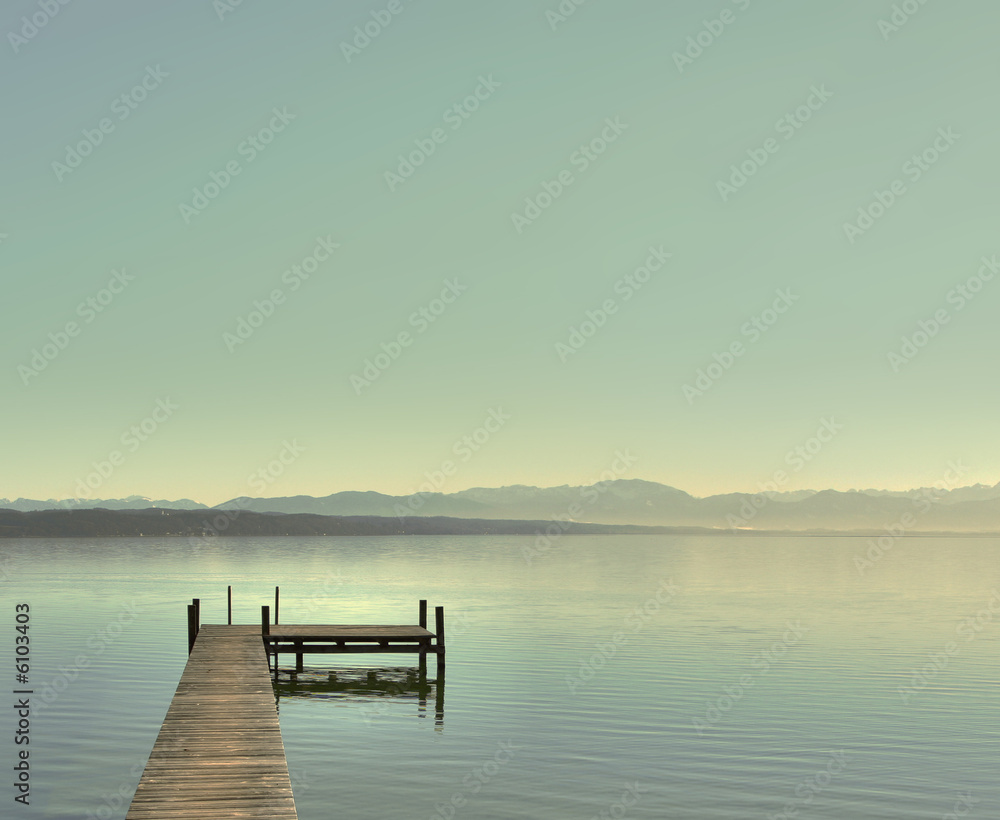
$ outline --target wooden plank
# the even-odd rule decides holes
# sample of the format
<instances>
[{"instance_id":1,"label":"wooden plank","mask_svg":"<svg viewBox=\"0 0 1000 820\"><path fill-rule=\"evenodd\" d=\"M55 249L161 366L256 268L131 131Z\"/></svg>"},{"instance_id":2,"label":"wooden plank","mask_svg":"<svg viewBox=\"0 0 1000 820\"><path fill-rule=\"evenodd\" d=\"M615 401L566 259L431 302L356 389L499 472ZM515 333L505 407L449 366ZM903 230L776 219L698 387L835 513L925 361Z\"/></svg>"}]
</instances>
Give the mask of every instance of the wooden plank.
<instances>
[{"instance_id":1,"label":"wooden plank","mask_svg":"<svg viewBox=\"0 0 1000 820\"><path fill-rule=\"evenodd\" d=\"M359 654L363 653L374 654L396 654L400 653L419 654L435 654L439 651L436 646L419 644L407 645L398 644L387 646L360 644L349 644L343 646L316 644L304 644L299 647L292 644L280 644L276 646L269 646L268 651L273 654L276 652L286 654Z\"/></svg>"},{"instance_id":2,"label":"wooden plank","mask_svg":"<svg viewBox=\"0 0 1000 820\"><path fill-rule=\"evenodd\" d=\"M297 817L260 626L202 625L126 816L126 820L223 820L227 818L257 818L261 820L292 820Z\"/></svg>"},{"instance_id":3,"label":"wooden plank","mask_svg":"<svg viewBox=\"0 0 1000 820\"><path fill-rule=\"evenodd\" d=\"M317 640L420 640L434 638L436 634L422 627L411 625L283 625L271 625L267 637L271 639L294 639L299 638Z\"/></svg>"}]
</instances>

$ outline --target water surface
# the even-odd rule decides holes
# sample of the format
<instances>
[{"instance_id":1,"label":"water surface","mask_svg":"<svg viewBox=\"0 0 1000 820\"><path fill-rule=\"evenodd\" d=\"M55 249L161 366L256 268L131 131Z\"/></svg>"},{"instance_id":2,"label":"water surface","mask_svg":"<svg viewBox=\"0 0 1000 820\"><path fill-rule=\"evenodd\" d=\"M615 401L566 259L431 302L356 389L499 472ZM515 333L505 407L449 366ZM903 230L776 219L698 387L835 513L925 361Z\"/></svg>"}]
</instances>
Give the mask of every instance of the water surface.
<instances>
[{"instance_id":1,"label":"water surface","mask_svg":"<svg viewBox=\"0 0 1000 820\"><path fill-rule=\"evenodd\" d=\"M1 584L11 632L7 652L13 666L14 603L30 603L34 699L52 701L33 716L31 816L53 819L123 816L186 660L185 605L200 596L203 622L225 622L226 585L234 585L235 621L254 624L280 584L282 622L416 623L418 599L446 606L448 657L443 716L407 685L408 655L308 656L298 692L280 692L280 720L300 819L319 820L342 814L356 818L555 818L609 816L636 818L942 818L964 799L977 817L1000 817L998 661L1000 657L1000 542L996 539L905 538L862 573L854 560L868 545L856 538L563 537L538 554L530 537L219 538L197 549L185 539L3 540L8 580ZM330 670L355 686L328 687ZM382 684L366 688L370 669ZM3 735L12 738L10 709Z\"/></svg>"}]
</instances>

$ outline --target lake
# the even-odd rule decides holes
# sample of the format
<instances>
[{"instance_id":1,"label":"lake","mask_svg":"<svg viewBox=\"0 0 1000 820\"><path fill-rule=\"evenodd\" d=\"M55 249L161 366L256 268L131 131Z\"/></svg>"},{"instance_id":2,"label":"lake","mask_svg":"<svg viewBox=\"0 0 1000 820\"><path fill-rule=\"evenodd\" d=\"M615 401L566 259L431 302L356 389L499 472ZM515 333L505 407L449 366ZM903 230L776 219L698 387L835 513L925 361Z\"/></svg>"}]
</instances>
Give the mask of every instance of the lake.
<instances>
[{"instance_id":1,"label":"lake","mask_svg":"<svg viewBox=\"0 0 1000 820\"><path fill-rule=\"evenodd\" d=\"M57 820L123 817L186 661L186 603L199 596L204 624L226 622L226 585L234 586L234 622L254 623L281 585L281 623L416 623L419 598L445 607L448 660L443 713L436 714L433 694L424 705L405 682L412 655L307 656L297 691L279 693L280 722L300 818L500 819L505 818L879 818L1000 817L1000 690L1000 539L904 537L879 555L862 537L565 536L538 550L532 537L218 538L198 547L183 539L7 539L0 541L9 669L14 669L15 605L30 604L31 806L16 815ZM15 759L13 708L2 719L9 773ZM329 670L357 686L329 686ZM388 686L365 687L370 669Z\"/></svg>"}]
</instances>

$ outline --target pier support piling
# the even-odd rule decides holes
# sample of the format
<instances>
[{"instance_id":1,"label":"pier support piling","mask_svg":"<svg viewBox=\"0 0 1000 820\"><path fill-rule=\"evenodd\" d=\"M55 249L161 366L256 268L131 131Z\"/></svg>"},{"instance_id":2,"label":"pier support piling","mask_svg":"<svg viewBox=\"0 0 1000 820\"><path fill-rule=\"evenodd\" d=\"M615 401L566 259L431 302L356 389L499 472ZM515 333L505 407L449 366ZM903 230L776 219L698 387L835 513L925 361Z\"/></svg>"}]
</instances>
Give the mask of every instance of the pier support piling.
<instances>
[{"instance_id":1,"label":"pier support piling","mask_svg":"<svg viewBox=\"0 0 1000 820\"><path fill-rule=\"evenodd\" d=\"M435 614L436 630L435 628L436 639L437 669L439 678L443 677L445 665L445 638L444 615L444 606L435 606Z\"/></svg>"},{"instance_id":2,"label":"pier support piling","mask_svg":"<svg viewBox=\"0 0 1000 820\"><path fill-rule=\"evenodd\" d=\"M196 608L194 604L187 605L188 621L188 653L191 655L197 635L197 619Z\"/></svg>"}]
</instances>

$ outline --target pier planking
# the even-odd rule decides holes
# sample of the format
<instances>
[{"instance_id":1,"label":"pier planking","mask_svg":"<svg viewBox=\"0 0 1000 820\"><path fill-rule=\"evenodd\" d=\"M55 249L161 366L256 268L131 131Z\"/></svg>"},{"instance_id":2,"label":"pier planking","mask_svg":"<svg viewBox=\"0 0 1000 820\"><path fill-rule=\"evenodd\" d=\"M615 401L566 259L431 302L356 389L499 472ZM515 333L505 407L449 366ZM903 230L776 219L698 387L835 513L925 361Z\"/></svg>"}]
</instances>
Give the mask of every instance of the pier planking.
<instances>
[{"instance_id":1,"label":"pier planking","mask_svg":"<svg viewBox=\"0 0 1000 820\"><path fill-rule=\"evenodd\" d=\"M203 625L199 631L186 666L126 816L126 820L222 820L226 818L289 819L297 817L266 655L258 626Z\"/></svg>"}]
</instances>

